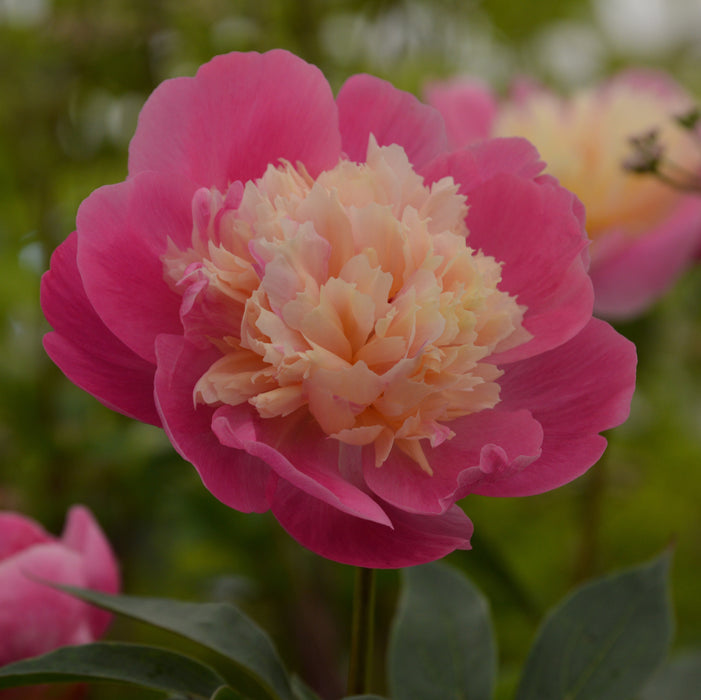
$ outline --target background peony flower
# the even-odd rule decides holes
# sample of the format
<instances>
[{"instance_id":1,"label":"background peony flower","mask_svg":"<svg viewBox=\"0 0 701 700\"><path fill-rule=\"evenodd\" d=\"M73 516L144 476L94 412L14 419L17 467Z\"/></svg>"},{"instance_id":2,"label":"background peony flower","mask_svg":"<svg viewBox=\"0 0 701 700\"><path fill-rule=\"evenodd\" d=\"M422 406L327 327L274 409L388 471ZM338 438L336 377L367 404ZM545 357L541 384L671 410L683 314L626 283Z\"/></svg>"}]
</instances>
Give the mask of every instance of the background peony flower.
<instances>
[{"instance_id":1,"label":"background peony flower","mask_svg":"<svg viewBox=\"0 0 701 700\"><path fill-rule=\"evenodd\" d=\"M580 197L587 211L586 227L591 240L591 275L595 290L595 313L607 318L630 318L644 311L668 289L683 270L693 262L694 252L701 244L701 199L695 194L685 194L651 177L626 172L622 164L633 154L629 139L658 129L660 142L665 148L665 158L695 173L701 172L701 157L691 134L674 125L674 117L686 113L692 105L691 98L668 77L655 71L626 70L595 88L580 90L566 99L527 81L516 83L510 98L500 103L486 86L471 79L432 84L426 91L427 100L443 114L452 145L461 146L489 136L523 136L535 144L547 166L547 171Z\"/></svg>"},{"instance_id":2,"label":"background peony flower","mask_svg":"<svg viewBox=\"0 0 701 700\"><path fill-rule=\"evenodd\" d=\"M72 506L61 539L53 537L35 522L15 512L0 512L0 666L26 658L46 653L62 646L89 643L103 635L111 619L111 615L32 579L28 575L44 580L112 593L119 591L119 575L117 562L106 538L89 510L82 506ZM83 692L79 686L54 688L38 687L0 691L0 697L77 697Z\"/></svg>"},{"instance_id":3,"label":"background peony flower","mask_svg":"<svg viewBox=\"0 0 701 700\"><path fill-rule=\"evenodd\" d=\"M326 558L367 567L400 567L437 559L458 548L468 548L473 525L455 502L468 494L527 495L554 488L580 475L600 457L606 442L598 433L625 420L634 383L635 348L606 324L591 318L593 300L581 203L542 171L535 148L520 138L487 141L465 150L450 151L440 113L378 79L363 74L348 79L335 100L320 71L285 51L218 56L200 68L195 77L170 80L159 86L144 106L130 149L128 180L96 190L79 208L76 231L56 250L42 284L42 307L54 330L44 338L47 351L68 377L112 408L164 428L177 451L196 467L206 487L228 506L250 513L270 510L293 538Z\"/></svg>"}]
</instances>

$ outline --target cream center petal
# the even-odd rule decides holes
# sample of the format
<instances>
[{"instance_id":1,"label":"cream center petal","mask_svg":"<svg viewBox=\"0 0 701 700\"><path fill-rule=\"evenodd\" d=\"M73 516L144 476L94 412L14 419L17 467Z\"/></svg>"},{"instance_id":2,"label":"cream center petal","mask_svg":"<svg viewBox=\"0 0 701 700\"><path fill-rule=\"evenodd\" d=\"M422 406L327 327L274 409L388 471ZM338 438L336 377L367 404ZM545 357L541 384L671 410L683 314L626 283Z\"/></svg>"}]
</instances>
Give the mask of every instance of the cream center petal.
<instances>
[{"instance_id":1,"label":"cream center petal","mask_svg":"<svg viewBox=\"0 0 701 700\"><path fill-rule=\"evenodd\" d=\"M250 403L264 419L283 416L306 409L326 434L349 446L374 445L377 466L381 465L396 445L428 473L433 473L421 442L435 446L451 438L450 420L496 406L499 400L498 378L503 374L489 357L531 339L522 324L525 308L501 288L501 263L467 245L466 202L451 177L426 186L400 146L379 147L371 136L365 164L343 160L313 181L301 164L271 165L257 181L233 185L226 194L201 189L194 198L192 247L180 251L172 242L163 258L165 279L182 295L181 316L186 336L201 346L215 346L222 355L202 376L194 388L194 402L212 405Z\"/></svg>"}]
</instances>

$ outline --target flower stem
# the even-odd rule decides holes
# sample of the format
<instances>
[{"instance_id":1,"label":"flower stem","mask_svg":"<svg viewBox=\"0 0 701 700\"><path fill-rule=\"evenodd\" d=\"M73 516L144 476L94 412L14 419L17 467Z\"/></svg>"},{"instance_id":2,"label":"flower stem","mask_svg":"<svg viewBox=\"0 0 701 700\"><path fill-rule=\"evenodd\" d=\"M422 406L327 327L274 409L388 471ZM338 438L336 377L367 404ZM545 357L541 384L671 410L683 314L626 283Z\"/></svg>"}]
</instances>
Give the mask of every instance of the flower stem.
<instances>
[{"instance_id":1,"label":"flower stem","mask_svg":"<svg viewBox=\"0 0 701 700\"><path fill-rule=\"evenodd\" d=\"M356 571L352 621L350 658L347 690L349 695L360 695L368 692L371 679L374 629L375 585L375 569L357 567Z\"/></svg>"},{"instance_id":2,"label":"flower stem","mask_svg":"<svg viewBox=\"0 0 701 700\"><path fill-rule=\"evenodd\" d=\"M580 521L579 526L580 532L574 572L573 583L578 584L589 579L597 572L598 556L601 546L600 540L602 523L602 514L608 483L607 466L610 446L597 464L593 466L583 482L583 489L580 496Z\"/></svg>"}]
</instances>

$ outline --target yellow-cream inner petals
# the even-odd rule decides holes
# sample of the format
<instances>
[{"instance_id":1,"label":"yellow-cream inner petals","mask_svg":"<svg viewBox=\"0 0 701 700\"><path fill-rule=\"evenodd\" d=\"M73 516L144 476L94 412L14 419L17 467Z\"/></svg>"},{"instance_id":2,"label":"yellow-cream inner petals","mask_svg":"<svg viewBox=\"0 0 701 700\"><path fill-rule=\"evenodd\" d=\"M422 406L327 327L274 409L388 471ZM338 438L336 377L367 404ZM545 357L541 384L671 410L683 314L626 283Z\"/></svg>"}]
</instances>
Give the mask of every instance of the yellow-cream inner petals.
<instances>
[{"instance_id":1,"label":"yellow-cream inner petals","mask_svg":"<svg viewBox=\"0 0 701 700\"><path fill-rule=\"evenodd\" d=\"M343 160L313 180L300 164L270 165L261 178L238 187L237 196L201 190L196 196L192 246L184 252L171 243L163 258L166 281L184 297L181 314L194 342L215 346L222 354L196 383L194 402L212 405L250 403L263 418L285 416L300 409L308 410L326 434L348 445L374 445L377 466L381 465L395 445L429 473L433 472L423 449L451 438L450 420L496 406L500 398L497 380L502 373L489 357L531 339L522 324L525 308L501 288L501 263L467 245L466 202L451 177L427 186L414 170L401 146L379 147L371 136L366 164Z\"/></svg>"}]
</instances>

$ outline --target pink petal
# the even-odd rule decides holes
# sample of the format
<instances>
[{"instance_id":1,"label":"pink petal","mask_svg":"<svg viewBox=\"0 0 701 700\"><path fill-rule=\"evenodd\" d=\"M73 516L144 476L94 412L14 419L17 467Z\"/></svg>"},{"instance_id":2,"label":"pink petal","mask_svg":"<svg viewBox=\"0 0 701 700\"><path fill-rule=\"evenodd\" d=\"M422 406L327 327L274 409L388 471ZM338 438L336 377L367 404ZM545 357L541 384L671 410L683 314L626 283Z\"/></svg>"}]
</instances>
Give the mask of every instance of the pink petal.
<instances>
[{"instance_id":1,"label":"pink petal","mask_svg":"<svg viewBox=\"0 0 701 700\"><path fill-rule=\"evenodd\" d=\"M194 78L178 78L166 81L154 91L142 109L136 133L130 145L129 174L147 170L180 173L202 186L226 190L230 182L251 180L261 176L269 163L275 164L282 158L294 163L301 160L313 176L337 162L340 151L337 114L331 90L322 72L286 51L276 50L264 54L248 53L232 53L216 57L201 67Z\"/></svg>"},{"instance_id":2,"label":"pink petal","mask_svg":"<svg viewBox=\"0 0 701 700\"><path fill-rule=\"evenodd\" d=\"M444 119L450 144L455 147L461 147L489 137L497 111L497 102L489 88L480 81L472 79L460 79L453 81L448 81L429 84L426 89L426 101L439 111Z\"/></svg>"},{"instance_id":3,"label":"pink petal","mask_svg":"<svg viewBox=\"0 0 701 700\"><path fill-rule=\"evenodd\" d=\"M77 586L84 586L80 555L67 549L57 542L36 545L23 551L11 559L0 562L0 666L24 658L37 655L67 644L87 643L93 640L87 620L87 605L68 595L35 580L36 579Z\"/></svg>"},{"instance_id":4,"label":"pink petal","mask_svg":"<svg viewBox=\"0 0 701 700\"><path fill-rule=\"evenodd\" d=\"M503 263L501 288L517 297L518 302L527 306L523 325L535 337L529 342L502 354L498 359L499 363L509 362L539 353L563 343L579 331L590 318L593 304L592 283L587 273L588 256L586 249L588 242L582 223L583 207L575 196L546 177L538 177L535 181L509 174L497 174L499 165L507 173L516 169L523 173L534 173L535 161L526 159L524 141L503 140L493 151L494 159L491 169L494 175L480 184L474 175L476 156L480 162L493 149L490 141L442 160L444 174L449 174L462 184L461 191L467 195L469 209L466 221L469 231L468 244ZM440 170L434 162L430 167L434 180ZM512 145L516 151L509 155Z\"/></svg>"},{"instance_id":5,"label":"pink petal","mask_svg":"<svg viewBox=\"0 0 701 700\"><path fill-rule=\"evenodd\" d=\"M642 237L633 240L610 255L601 255L592 266L591 275L595 291L595 312L602 317L613 319L623 319L632 317L642 312L671 287L682 272L694 262L693 258L701 243L701 202L695 195L684 199L674 214L654 230Z\"/></svg>"},{"instance_id":6,"label":"pink petal","mask_svg":"<svg viewBox=\"0 0 701 700\"><path fill-rule=\"evenodd\" d=\"M432 476L421 470L415 462L396 448L380 469L370 464L365 470L365 479L370 489L381 498L401 509L412 513L437 514L446 512L456 501L475 490L477 484L499 481L525 469L540 456L543 433L541 426L526 409L511 413L499 410L486 410L445 424L457 434L436 448L425 447L425 453L433 470Z\"/></svg>"},{"instance_id":7,"label":"pink petal","mask_svg":"<svg viewBox=\"0 0 701 700\"><path fill-rule=\"evenodd\" d=\"M33 545L53 541L53 539L40 525L21 514L12 512L0 512L0 562Z\"/></svg>"},{"instance_id":8,"label":"pink petal","mask_svg":"<svg viewBox=\"0 0 701 700\"><path fill-rule=\"evenodd\" d=\"M122 342L147 361L155 363L154 340L159 333L183 333L179 314L181 297L170 289L164 280L162 257L169 237L183 250L191 245L192 223L192 197L196 187L190 182L176 177L154 173L141 173L120 184L100 188L84 201L78 212L78 265L88 298L104 323Z\"/></svg>"},{"instance_id":9,"label":"pink petal","mask_svg":"<svg viewBox=\"0 0 701 700\"><path fill-rule=\"evenodd\" d=\"M196 382L219 355L216 351L203 352L179 336L160 336L156 342L158 362L155 381L157 406L167 434L179 454L194 465L207 489L224 504L243 512L263 512L269 509L268 494L274 489L275 479L266 463L242 450L236 450L222 445L212 430L213 409L208 406L193 406L193 389Z\"/></svg>"},{"instance_id":10,"label":"pink petal","mask_svg":"<svg viewBox=\"0 0 701 700\"><path fill-rule=\"evenodd\" d=\"M535 179L546 167L535 147L528 140L518 137L496 138L439 156L421 169L421 173L429 184L449 175L461 185L462 194L467 194L497 175L506 173L529 179Z\"/></svg>"},{"instance_id":11,"label":"pink petal","mask_svg":"<svg viewBox=\"0 0 701 700\"><path fill-rule=\"evenodd\" d=\"M52 254L50 270L42 277L41 296L43 312L55 331L44 336L44 347L51 358L73 382L96 397L108 407L145 422L161 426L153 398L153 378L155 366L137 355L112 334L97 314L87 298L76 262L77 236L75 232Z\"/></svg>"},{"instance_id":12,"label":"pink petal","mask_svg":"<svg viewBox=\"0 0 701 700\"><path fill-rule=\"evenodd\" d=\"M117 562L107 539L90 511L82 506L73 506L69 512L61 539L64 545L82 556L82 570L84 581L83 585L94 590L114 594L120 590L120 575ZM104 633L111 619L111 614L91 606L89 612L88 621L93 637L98 638Z\"/></svg>"},{"instance_id":13,"label":"pink petal","mask_svg":"<svg viewBox=\"0 0 701 700\"><path fill-rule=\"evenodd\" d=\"M541 457L525 469L500 482L478 484L473 492L493 496L519 496L537 494L560 486L583 474L603 453L607 441L597 433L621 424L627 418L635 382L636 353L634 345L602 321L593 318L580 333L564 345L541 355L509 366L501 380L503 407L510 410L529 409L543 427L544 435Z\"/></svg>"},{"instance_id":14,"label":"pink petal","mask_svg":"<svg viewBox=\"0 0 701 700\"><path fill-rule=\"evenodd\" d=\"M304 546L326 558L346 564L371 568L399 568L440 559L456 549L470 549L469 540L473 532L472 524L460 508L455 506L442 515L434 516L416 515L404 512L386 504L381 504L391 521L392 527L354 517L281 481L272 503L273 512L280 523L291 536Z\"/></svg>"},{"instance_id":15,"label":"pink petal","mask_svg":"<svg viewBox=\"0 0 701 700\"><path fill-rule=\"evenodd\" d=\"M225 406L217 411L212 425L215 432L223 444L242 450L262 460L272 468L280 477L311 496L353 516L386 525L390 524L388 517L379 505L361 489L362 479L358 478L358 484L354 486L353 479L339 471L339 442L325 435L303 409L296 421L294 414L278 419L262 419L249 407L231 407Z\"/></svg>"},{"instance_id":16,"label":"pink petal","mask_svg":"<svg viewBox=\"0 0 701 700\"><path fill-rule=\"evenodd\" d=\"M670 75L661 70L646 68L635 67L623 70L601 84L599 91L602 95L620 89L620 86L628 86L636 90L654 94L664 99L677 99L681 97L687 97L689 101L689 108L693 108L693 103L690 97Z\"/></svg>"},{"instance_id":17,"label":"pink petal","mask_svg":"<svg viewBox=\"0 0 701 700\"><path fill-rule=\"evenodd\" d=\"M415 167L419 167L447 149L447 140L443 121L439 113L431 107L423 104L411 94L394 88L390 83L368 75L354 75L343 85L337 97L340 128L343 141L343 150L352 161L365 162L369 137L372 132L379 146L398 144L404 148L410 161Z\"/></svg>"}]
</instances>

